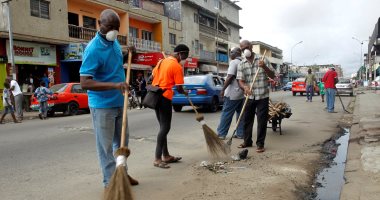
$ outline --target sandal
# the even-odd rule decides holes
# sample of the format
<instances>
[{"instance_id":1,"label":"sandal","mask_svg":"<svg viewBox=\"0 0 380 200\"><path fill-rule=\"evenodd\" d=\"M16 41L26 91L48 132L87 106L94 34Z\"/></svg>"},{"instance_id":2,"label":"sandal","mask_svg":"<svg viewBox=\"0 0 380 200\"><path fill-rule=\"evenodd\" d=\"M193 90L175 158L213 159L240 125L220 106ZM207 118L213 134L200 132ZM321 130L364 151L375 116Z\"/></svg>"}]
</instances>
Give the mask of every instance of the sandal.
<instances>
[{"instance_id":1,"label":"sandal","mask_svg":"<svg viewBox=\"0 0 380 200\"><path fill-rule=\"evenodd\" d=\"M257 153L261 153L265 152L265 148L263 147L258 147L256 150Z\"/></svg>"},{"instance_id":2,"label":"sandal","mask_svg":"<svg viewBox=\"0 0 380 200\"><path fill-rule=\"evenodd\" d=\"M162 161L158 163L153 163L154 166L160 168L167 169L171 167L166 163Z\"/></svg>"},{"instance_id":3,"label":"sandal","mask_svg":"<svg viewBox=\"0 0 380 200\"><path fill-rule=\"evenodd\" d=\"M183 157L178 157L170 156L168 160L163 160L163 162L168 163L175 163L181 160L182 158Z\"/></svg>"},{"instance_id":4,"label":"sandal","mask_svg":"<svg viewBox=\"0 0 380 200\"><path fill-rule=\"evenodd\" d=\"M252 144L248 145L247 145L244 143L241 144L237 147L239 148L243 148L252 147Z\"/></svg>"}]
</instances>

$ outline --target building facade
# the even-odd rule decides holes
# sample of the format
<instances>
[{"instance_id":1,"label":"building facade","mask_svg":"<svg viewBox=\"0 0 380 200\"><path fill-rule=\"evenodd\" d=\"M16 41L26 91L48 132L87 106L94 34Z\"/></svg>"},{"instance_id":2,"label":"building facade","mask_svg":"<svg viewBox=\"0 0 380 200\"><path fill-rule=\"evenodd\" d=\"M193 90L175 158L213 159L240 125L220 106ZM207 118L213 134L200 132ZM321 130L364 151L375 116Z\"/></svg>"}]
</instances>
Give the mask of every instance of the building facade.
<instances>
[{"instance_id":1,"label":"building facade","mask_svg":"<svg viewBox=\"0 0 380 200\"><path fill-rule=\"evenodd\" d=\"M366 60L367 60L368 65L367 71L369 80L374 80L375 77L380 76L380 27L379 29L380 22L380 18L378 18L377 23L376 23L372 34L369 39L368 48L368 52ZM363 72L357 74L359 74L359 75L363 74Z\"/></svg>"},{"instance_id":2,"label":"building facade","mask_svg":"<svg viewBox=\"0 0 380 200\"><path fill-rule=\"evenodd\" d=\"M239 11L241 8L234 3L228 0L181 0L177 1L165 2L165 15L172 19L182 22L183 27L182 36L179 40L179 43L183 43L187 45L191 48L191 56L198 61L197 68L190 68L186 69L186 74L197 73L217 73L222 76L226 75L229 61L228 54L229 49L233 47L239 46L240 37L239 32L242 27L239 24Z\"/></svg>"}]
</instances>

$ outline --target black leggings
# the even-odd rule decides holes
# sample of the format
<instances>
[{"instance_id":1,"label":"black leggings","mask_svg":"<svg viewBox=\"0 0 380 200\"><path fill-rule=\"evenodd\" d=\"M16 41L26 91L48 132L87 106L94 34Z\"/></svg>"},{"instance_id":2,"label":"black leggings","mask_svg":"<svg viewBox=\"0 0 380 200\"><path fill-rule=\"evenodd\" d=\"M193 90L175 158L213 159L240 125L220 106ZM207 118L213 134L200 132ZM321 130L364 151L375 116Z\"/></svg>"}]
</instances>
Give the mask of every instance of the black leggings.
<instances>
[{"instance_id":1,"label":"black leggings","mask_svg":"<svg viewBox=\"0 0 380 200\"><path fill-rule=\"evenodd\" d=\"M169 132L171 127L172 111L172 101L164 97L162 97L159 101L157 106L155 110L157 119L159 123L160 127L159 134L158 132L157 139L157 144L155 154L156 159L161 159L162 156L168 156L170 155L168 151L167 140L167 136Z\"/></svg>"}]
</instances>

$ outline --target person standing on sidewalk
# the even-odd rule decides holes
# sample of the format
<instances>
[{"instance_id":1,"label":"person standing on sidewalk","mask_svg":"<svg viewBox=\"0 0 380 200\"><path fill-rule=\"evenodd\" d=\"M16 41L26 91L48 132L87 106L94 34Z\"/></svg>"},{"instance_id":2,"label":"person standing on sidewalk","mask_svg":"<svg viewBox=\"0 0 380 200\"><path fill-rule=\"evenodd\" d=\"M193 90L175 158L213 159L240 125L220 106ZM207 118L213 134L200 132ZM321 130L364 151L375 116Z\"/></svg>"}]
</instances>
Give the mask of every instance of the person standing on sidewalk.
<instances>
[{"instance_id":1,"label":"person standing on sidewalk","mask_svg":"<svg viewBox=\"0 0 380 200\"><path fill-rule=\"evenodd\" d=\"M0 119L0 124L4 123L3 122L4 117L5 119L6 114L10 113L13 119L14 123L19 123L21 122L17 120L15 116L13 106L11 102L11 97L10 86L8 82L4 82L3 97L3 105L4 109L3 110L3 114Z\"/></svg>"},{"instance_id":2,"label":"person standing on sidewalk","mask_svg":"<svg viewBox=\"0 0 380 200\"><path fill-rule=\"evenodd\" d=\"M139 75L138 73L138 79L137 77L136 82L138 85L138 89L137 94L139 98L139 108L142 109L143 107L142 103L147 93L146 86L146 82L143 76L144 75L140 73Z\"/></svg>"},{"instance_id":3,"label":"person standing on sidewalk","mask_svg":"<svg viewBox=\"0 0 380 200\"><path fill-rule=\"evenodd\" d=\"M24 120L23 119L23 94L19 85L16 80L14 80L10 77L9 76L6 80L10 85L10 90L12 93L14 98L14 102L16 114L16 118L20 121Z\"/></svg>"},{"instance_id":4,"label":"person standing on sidewalk","mask_svg":"<svg viewBox=\"0 0 380 200\"><path fill-rule=\"evenodd\" d=\"M255 114L257 115L258 124L257 127L257 138L256 143L257 147L256 152L261 153L265 151L265 147L264 149L268 119L269 101L269 95L268 78L274 78L275 76L274 70L265 58L263 62L252 50L252 45L247 39L240 42L240 47L243 52L244 58L238 67L237 77L240 87L244 89L245 95L249 95L249 99L247 103L244 118L245 123L244 126L244 143L240 144L238 148L252 147L252 132ZM252 83L257 70L260 70L254 83L253 90L249 89Z\"/></svg>"},{"instance_id":5,"label":"person standing on sidewalk","mask_svg":"<svg viewBox=\"0 0 380 200\"><path fill-rule=\"evenodd\" d=\"M316 84L316 79L314 74L312 74L312 70L310 69L308 69L308 74L307 74L305 79L306 89L307 98L306 102L312 102L312 98L314 94L314 87Z\"/></svg>"},{"instance_id":6,"label":"person standing on sidewalk","mask_svg":"<svg viewBox=\"0 0 380 200\"><path fill-rule=\"evenodd\" d=\"M39 118L42 120L47 118L48 104L47 102L49 98L48 95L52 95L54 93L49 90L49 89L45 87L45 81L41 81L40 83L40 87L37 88L35 92L35 95L40 105L39 114Z\"/></svg>"},{"instance_id":7,"label":"person standing on sidewalk","mask_svg":"<svg viewBox=\"0 0 380 200\"><path fill-rule=\"evenodd\" d=\"M332 67L329 71L326 72L322 80L323 83L324 81L324 85L326 90L326 94L327 110L330 113L337 113L334 111L335 97L336 91L335 84L338 83L337 73L335 72L335 68Z\"/></svg>"},{"instance_id":8,"label":"person standing on sidewalk","mask_svg":"<svg viewBox=\"0 0 380 200\"><path fill-rule=\"evenodd\" d=\"M322 102L324 102L325 90L324 84L321 80L318 84L318 85L320 92Z\"/></svg>"},{"instance_id":9,"label":"person standing on sidewalk","mask_svg":"<svg viewBox=\"0 0 380 200\"><path fill-rule=\"evenodd\" d=\"M239 86L237 78L236 80L237 70L238 66L242 59L241 56L241 52L240 48L236 47L231 50L230 55L231 60L228 68L227 77L220 95L224 98L224 103L220 121L217 131L218 137L221 139L225 139L228 133L235 111L237 114L237 118L239 117L244 101L244 95L243 90ZM235 136L236 138L243 139L244 135L244 126L243 119L241 119Z\"/></svg>"},{"instance_id":10,"label":"person standing on sidewalk","mask_svg":"<svg viewBox=\"0 0 380 200\"><path fill-rule=\"evenodd\" d=\"M124 100L123 94L129 86L125 81L125 74L123 66L123 57L120 45L116 39L120 25L120 19L117 13L111 9L105 9L101 14L98 22L100 29L96 34L94 38L90 41L83 54L82 65L80 69L80 81L82 88L88 90L88 95L89 105L92 117L96 141L96 146L99 160L103 175L103 183L105 188L109 183L110 179L116 168L114 153L120 146ZM132 185L137 185L138 181L133 179L128 175L129 180ZM126 139L125 143L128 147L129 137L129 132L127 127L126 134Z\"/></svg>"},{"instance_id":11,"label":"person standing on sidewalk","mask_svg":"<svg viewBox=\"0 0 380 200\"><path fill-rule=\"evenodd\" d=\"M184 80L183 69L179 62L186 60L189 54L189 49L185 44L180 44L174 48L174 53L161 61L157 65L153 70L152 74L153 78L152 85L160 87L164 92L159 100L155 109L156 116L159 123L160 127L157 137L157 141L155 153L155 159L153 163L154 167L165 168L169 168L171 167L167 164L177 162L183 158L179 157L175 157L171 155L168 150L167 136L170 130L172 117L172 99L174 93L172 89L175 84L178 92L187 95L187 94L183 89L182 84L184 84Z\"/></svg>"}]
</instances>

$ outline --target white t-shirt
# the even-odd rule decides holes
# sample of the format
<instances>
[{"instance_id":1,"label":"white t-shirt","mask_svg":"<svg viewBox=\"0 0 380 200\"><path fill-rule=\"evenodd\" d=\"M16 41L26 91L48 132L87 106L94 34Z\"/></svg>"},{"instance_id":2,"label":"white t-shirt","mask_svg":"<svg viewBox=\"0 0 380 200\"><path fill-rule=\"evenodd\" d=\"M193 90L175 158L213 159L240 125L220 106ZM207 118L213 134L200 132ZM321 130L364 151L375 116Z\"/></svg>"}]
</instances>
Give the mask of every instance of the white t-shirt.
<instances>
[{"instance_id":1,"label":"white t-shirt","mask_svg":"<svg viewBox=\"0 0 380 200\"><path fill-rule=\"evenodd\" d=\"M10 87L12 88L14 85L14 89L12 90L13 96L18 96L16 95L22 94L22 92L19 85L15 80L11 80Z\"/></svg>"},{"instance_id":2,"label":"white t-shirt","mask_svg":"<svg viewBox=\"0 0 380 200\"><path fill-rule=\"evenodd\" d=\"M242 89L240 88L236 79L237 71L238 66L241 61L241 58L239 57L231 61L229 65L227 74L235 76L235 77L230 84L226 89L224 95L225 97L229 97L231 101L232 100L237 100L242 99L244 98L244 94Z\"/></svg>"}]
</instances>

